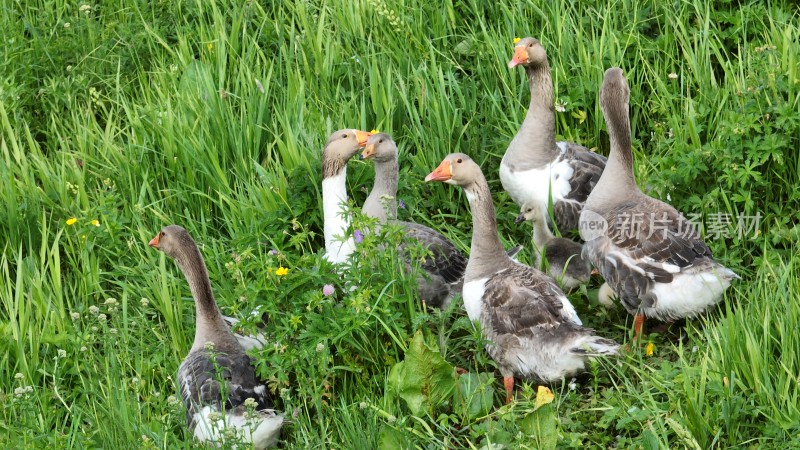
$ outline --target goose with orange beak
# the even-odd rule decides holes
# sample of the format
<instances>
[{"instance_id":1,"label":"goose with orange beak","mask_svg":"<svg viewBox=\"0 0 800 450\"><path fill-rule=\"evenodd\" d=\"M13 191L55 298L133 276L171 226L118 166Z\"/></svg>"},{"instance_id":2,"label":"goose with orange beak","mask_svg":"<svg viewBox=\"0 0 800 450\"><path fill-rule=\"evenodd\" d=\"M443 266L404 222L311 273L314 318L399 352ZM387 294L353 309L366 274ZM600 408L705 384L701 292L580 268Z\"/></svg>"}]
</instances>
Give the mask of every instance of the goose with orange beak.
<instances>
[{"instance_id":1,"label":"goose with orange beak","mask_svg":"<svg viewBox=\"0 0 800 450\"><path fill-rule=\"evenodd\" d=\"M608 164L598 184L589 197L581 217L580 235L584 240L583 254L599 270L608 286L605 295L610 291L618 297L621 303L634 318L633 338L637 341L642 333L646 317L666 321L694 317L722 300L724 292L738 276L735 272L714 260L711 251L691 222L669 204L648 196L639 189L634 176L629 113L630 88L621 68L611 68L606 71L599 95L601 108L606 122L611 149ZM629 224L638 217L651 219L638 220L635 227Z\"/></svg>"},{"instance_id":2,"label":"goose with orange beak","mask_svg":"<svg viewBox=\"0 0 800 450\"><path fill-rule=\"evenodd\" d=\"M374 184L362 208L363 214L377 219L382 223L394 221L405 229L406 235L411 241L405 241L401 246L401 252L404 256L404 263L409 270L412 263L411 257L405 250L407 243L415 241L430 252L421 263L421 268L425 273L417 278L417 293L426 305L444 309L449 305L454 293L460 291L467 260L466 256L448 239L440 233L426 226L411 222L396 221L397 203L396 199L399 180L398 150L395 141L386 133L377 133L369 137L361 155L362 159L374 160L375 176Z\"/></svg>"},{"instance_id":3,"label":"goose with orange beak","mask_svg":"<svg viewBox=\"0 0 800 450\"><path fill-rule=\"evenodd\" d=\"M345 209L348 199L346 187L346 171L348 161L364 147L371 133L353 129L342 129L331 134L326 143L322 153L322 189L325 245L326 251L325 256L328 261L335 264L345 262L356 248L353 238L347 236L350 221Z\"/></svg>"},{"instance_id":4,"label":"goose with orange beak","mask_svg":"<svg viewBox=\"0 0 800 450\"><path fill-rule=\"evenodd\" d=\"M585 370L587 361L591 358L616 354L619 346L615 341L596 336L593 330L584 327L574 308L556 283L540 271L512 260L503 249L497 230L495 211L488 184L479 166L467 154L455 153L446 157L439 166L424 179L428 182L438 181L459 186L464 190L472 213L473 230L470 254L465 273L462 297L470 320L478 322L487 341L486 350L496 362L504 379L507 402L511 402L515 375L523 378L545 383L556 382Z\"/></svg>"},{"instance_id":5,"label":"goose with orange beak","mask_svg":"<svg viewBox=\"0 0 800 450\"><path fill-rule=\"evenodd\" d=\"M557 229L563 232L577 228L579 215L589 194L598 181L607 159L578 144L556 140L553 84L546 51L539 41L529 36L516 42L512 59L508 63L509 68L523 66L529 82L530 102L527 114L517 133L507 148L500 165L500 178L503 188L520 208L524 203L539 208L542 216L550 218L548 207L552 199L553 217Z\"/></svg>"}]
</instances>

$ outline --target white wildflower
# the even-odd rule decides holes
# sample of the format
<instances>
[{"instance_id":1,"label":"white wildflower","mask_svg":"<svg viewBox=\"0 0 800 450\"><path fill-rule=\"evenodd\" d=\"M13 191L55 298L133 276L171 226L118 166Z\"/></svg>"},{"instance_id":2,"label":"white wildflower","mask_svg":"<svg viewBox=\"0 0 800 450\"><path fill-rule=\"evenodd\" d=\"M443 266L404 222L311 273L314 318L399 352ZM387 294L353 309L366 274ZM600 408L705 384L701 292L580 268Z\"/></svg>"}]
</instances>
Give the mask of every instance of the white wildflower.
<instances>
[{"instance_id":1,"label":"white wildflower","mask_svg":"<svg viewBox=\"0 0 800 450\"><path fill-rule=\"evenodd\" d=\"M172 395L167 398L167 404L171 406L176 406L179 402L176 396Z\"/></svg>"},{"instance_id":2,"label":"white wildflower","mask_svg":"<svg viewBox=\"0 0 800 450\"><path fill-rule=\"evenodd\" d=\"M577 386L576 382L576 378L572 378L570 382L568 384L568 388L573 391L576 390Z\"/></svg>"},{"instance_id":3,"label":"white wildflower","mask_svg":"<svg viewBox=\"0 0 800 450\"><path fill-rule=\"evenodd\" d=\"M668 78L674 80L678 78L678 74L673 72L668 74Z\"/></svg>"},{"instance_id":4,"label":"white wildflower","mask_svg":"<svg viewBox=\"0 0 800 450\"><path fill-rule=\"evenodd\" d=\"M89 14L91 10L91 6L87 4L83 4L79 7L79 11L85 13L85 14Z\"/></svg>"},{"instance_id":5,"label":"white wildflower","mask_svg":"<svg viewBox=\"0 0 800 450\"><path fill-rule=\"evenodd\" d=\"M109 331L109 333L113 334L117 334L118 330L115 328L110 328Z\"/></svg>"},{"instance_id":6,"label":"white wildflower","mask_svg":"<svg viewBox=\"0 0 800 450\"><path fill-rule=\"evenodd\" d=\"M118 304L118 303L117 299L110 297L106 299L105 304L107 305L111 305L113 306Z\"/></svg>"},{"instance_id":7,"label":"white wildflower","mask_svg":"<svg viewBox=\"0 0 800 450\"><path fill-rule=\"evenodd\" d=\"M96 332L98 331L98 327L96 326L92 326L91 329L92 332Z\"/></svg>"},{"instance_id":8,"label":"white wildflower","mask_svg":"<svg viewBox=\"0 0 800 450\"><path fill-rule=\"evenodd\" d=\"M65 358L67 355L66 351L62 349L58 349L57 352L57 357L60 358Z\"/></svg>"},{"instance_id":9,"label":"white wildflower","mask_svg":"<svg viewBox=\"0 0 800 450\"><path fill-rule=\"evenodd\" d=\"M70 27L72 25L68 22L65 22L63 26L65 29Z\"/></svg>"},{"instance_id":10,"label":"white wildflower","mask_svg":"<svg viewBox=\"0 0 800 450\"><path fill-rule=\"evenodd\" d=\"M14 376L14 378L18 380L22 380L24 377L25 376L21 373L16 373Z\"/></svg>"},{"instance_id":11,"label":"white wildflower","mask_svg":"<svg viewBox=\"0 0 800 450\"><path fill-rule=\"evenodd\" d=\"M97 306L93 305L89 307L89 312L94 315L98 314L99 313L99 309Z\"/></svg>"},{"instance_id":12,"label":"white wildflower","mask_svg":"<svg viewBox=\"0 0 800 450\"><path fill-rule=\"evenodd\" d=\"M368 406L368 404L367 403L362 401L362 402L359 403L359 408L362 409L362 410L367 408Z\"/></svg>"},{"instance_id":13,"label":"white wildflower","mask_svg":"<svg viewBox=\"0 0 800 450\"><path fill-rule=\"evenodd\" d=\"M105 321L107 318L106 314L100 314L99 313L98 318L100 321Z\"/></svg>"},{"instance_id":14,"label":"white wildflower","mask_svg":"<svg viewBox=\"0 0 800 450\"><path fill-rule=\"evenodd\" d=\"M220 416L219 412L215 411L212 411L207 414L207 416L208 420L214 422L219 420L221 416Z\"/></svg>"},{"instance_id":15,"label":"white wildflower","mask_svg":"<svg viewBox=\"0 0 800 450\"><path fill-rule=\"evenodd\" d=\"M214 342L209 341L204 344L205 351L213 351L215 346Z\"/></svg>"},{"instance_id":16,"label":"white wildflower","mask_svg":"<svg viewBox=\"0 0 800 450\"><path fill-rule=\"evenodd\" d=\"M149 300L146 298L141 298L140 301L141 306L146 307L149 305Z\"/></svg>"},{"instance_id":17,"label":"white wildflower","mask_svg":"<svg viewBox=\"0 0 800 450\"><path fill-rule=\"evenodd\" d=\"M80 319L80 313L76 312L72 312L71 315L71 319L74 321L76 321Z\"/></svg>"},{"instance_id":18,"label":"white wildflower","mask_svg":"<svg viewBox=\"0 0 800 450\"><path fill-rule=\"evenodd\" d=\"M251 398L247 398L244 402L244 406L248 408L253 408L257 406L257 403L255 399Z\"/></svg>"},{"instance_id":19,"label":"white wildflower","mask_svg":"<svg viewBox=\"0 0 800 450\"><path fill-rule=\"evenodd\" d=\"M29 393L33 392L33 387L29 385L28 386L20 387L15 388L14 393L15 397L22 397Z\"/></svg>"},{"instance_id":20,"label":"white wildflower","mask_svg":"<svg viewBox=\"0 0 800 450\"><path fill-rule=\"evenodd\" d=\"M316 346L316 352L322 352L325 348L324 344L320 342Z\"/></svg>"},{"instance_id":21,"label":"white wildflower","mask_svg":"<svg viewBox=\"0 0 800 450\"><path fill-rule=\"evenodd\" d=\"M80 351L83 352L87 351L87 347L85 346L81 346Z\"/></svg>"}]
</instances>

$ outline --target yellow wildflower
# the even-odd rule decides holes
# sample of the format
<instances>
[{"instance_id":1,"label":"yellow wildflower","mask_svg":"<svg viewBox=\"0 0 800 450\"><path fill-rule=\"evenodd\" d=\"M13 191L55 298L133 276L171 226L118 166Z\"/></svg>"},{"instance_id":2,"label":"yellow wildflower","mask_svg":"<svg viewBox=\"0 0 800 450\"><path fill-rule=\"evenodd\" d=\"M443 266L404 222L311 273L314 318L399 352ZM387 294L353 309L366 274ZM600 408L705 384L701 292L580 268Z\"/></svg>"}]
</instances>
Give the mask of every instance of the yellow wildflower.
<instances>
[{"instance_id":1,"label":"yellow wildflower","mask_svg":"<svg viewBox=\"0 0 800 450\"><path fill-rule=\"evenodd\" d=\"M651 342L649 342L646 346L645 351L645 355L648 356L652 356L654 352L654 344Z\"/></svg>"},{"instance_id":2,"label":"yellow wildflower","mask_svg":"<svg viewBox=\"0 0 800 450\"><path fill-rule=\"evenodd\" d=\"M513 41L514 44L517 44L521 39L522 38L516 37L515 37Z\"/></svg>"},{"instance_id":3,"label":"yellow wildflower","mask_svg":"<svg viewBox=\"0 0 800 450\"><path fill-rule=\"evenodd\" d=\"M77 221L77 218L75 217L71 217L66 220L66 224L69 226L70 226L74 225Z\"/></svg>"},{"instance_id":4,"label":"yellow wildflower","mask_svg":"<svg viewBox=\"0 0 800 450\"><path fill-rule=\"evenodd\" d=\"M91 221L91 224L97 227L101 226L100 225L100 224L99 220L95 219Z\"/></svg>"},{"instance_id":5,"label":"yellow wildflower","mask_svg":"<svg viewBox=\"0 0 800 450\"><path fill-rule=\"evenodd\" d=\"M282 267L282 266L277 269L276 270L275 272L277 276L284 276L288 274L288 268Z\"/></svg>"},{"instance_id":6,"label":"yellow wildflower","mask_svg":"<svg viewBox=\"0 0 800 450\"><path fill-rule=\"evenodd\" d=\"M208 43L207 46L208 51L211 51L213 48L213 43Z\"/></svg>"},{"instance_id":7,"label":"yellow wildflower","mask_svg":"<svg viewBox=\"0 0 800 450\"><path fill-rule=\"evenodd\" d=\"M535 402L535 406L537 409L547 404L552 403L554 399L554 395L548 387L544 386L538 386L537 391Z\"/></svg>"},{"instance_id":8,"label":"yellow wildflower","mask_svg":"<svg viewBox=\"0 0 800 450\"><path fill-rule=\"evenodd\" d=\"M376 134L380 132L376 129L372 129L370 132L370 134Z\"/></svg>"}]
</instances>

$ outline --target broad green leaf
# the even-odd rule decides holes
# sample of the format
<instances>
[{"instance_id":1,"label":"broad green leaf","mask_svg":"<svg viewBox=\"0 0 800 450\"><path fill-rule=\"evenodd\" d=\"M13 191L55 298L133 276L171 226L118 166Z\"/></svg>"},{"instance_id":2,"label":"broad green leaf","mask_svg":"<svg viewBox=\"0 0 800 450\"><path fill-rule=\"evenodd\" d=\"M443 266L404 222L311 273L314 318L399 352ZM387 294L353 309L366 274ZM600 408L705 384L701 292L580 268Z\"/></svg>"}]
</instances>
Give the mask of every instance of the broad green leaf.
<instances>
[{"instance_id":1,"label":"broad green leaf","mask_svg":"<svg viewBox=\"0 0 800 450\"><path fill-rule=\"evenodd\" d=\"M520 422L520 427L525 434L529 436L537 445L534 447L543 450L555 448L558 440L558 433L557 429L555 407L551 404L545 404L533 412L525 416Z\"/></svg>"},{"instance_id":2,"label":"broad green leaf","mask_svg":"<svg viewBox=\"0 0 800 450\"><path fill-rule=\"evenodd\" d=\"M475 374L469 373L458 377L458 384L459 406L462 414L470 419L474 419L486 415L492 407L493 393L491 386L493 379L492 375L488 373L483 373Z\"/></svg>"},{"instance_id":3,"label":"broad green leaf","mask_svg":"<svg viewBox=\"0 0 800 450\"><path fill-rule=\"evenodd\" d=\"M425 344L421 331L419 331L414 335L408 350L405 355L405 360L395 365L389 375L389 384L395 394L404 399L413 414L419 415L426 409L435 407L446 401L451 397L455 387L455 375L454 368L443 359L437 350L433 350Z\"/></svg>"}]
</instances>

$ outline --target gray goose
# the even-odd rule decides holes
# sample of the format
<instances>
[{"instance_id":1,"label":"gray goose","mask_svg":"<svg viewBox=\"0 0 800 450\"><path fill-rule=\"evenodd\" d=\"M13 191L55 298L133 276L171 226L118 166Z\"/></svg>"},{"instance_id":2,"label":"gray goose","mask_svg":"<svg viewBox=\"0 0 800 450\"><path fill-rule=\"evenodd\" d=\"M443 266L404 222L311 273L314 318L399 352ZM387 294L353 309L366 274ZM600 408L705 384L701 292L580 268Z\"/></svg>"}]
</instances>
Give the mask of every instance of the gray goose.
<instances>
[{"instance_id":1,"label":"gray goose","mask_svg":"<svg viewBox=\"0 0 800 450\"><path fill-rule=\"evenodd\" d=\"M738 275L714 260L711 251L691 224L681 213L666 203L648 196L641 192L634 179L629 118L629 88L621 68L611 68L606 71L600 94L600 103L607 125L611 149L608 164L599 182L592 192L581 215L580 232L584 243L584 254L598 270L629 313L634 315L634 339L639 337L646 317L667 321L694 316L720 301L723 293Z\"/></svg>"},{"instance_id":2,"label":"gray goose","mask_svg":"<svg viewBox=\"0 0 800 450\"><path fill-rule=\"evenodd\" d=\"M427 274L418 279L418 295L430 306L444 308L448 306L453 294L460 291L467 262L466 256L448 239L440 233L426 226L411 222L397 221L405 230L408 238L415 240L430 251L431 255L423 261L422 268ZM395 220L397 207L396 198L399 180L398 150L395 141L386 133L378 133L370 136L360 158L374 160L375 176L374 184L361 210L366 216L376 218L383 224L388 220ZM522 248L516 247L508 252L511 257Z\"/></svg>"},{"instance_id":3,"label":"gray goose","mask_svg":"<svg viewBox=\"0 0 800 450\"><path fill-rule=\"evenodd\" d=\"M518 205L529 204L538 206L546 218L549 203L552 198L553 213L557 229L563 233L577 228L580 213L589 194L598 181L606 163L606 158L574 143L566 142L556 142L553 86L546 52L538 40L527 37L516 42L513 59L508 63L509 68L522 64L528 77L531 96L529 109L520 128L506 150L500 165L500 178L503 188Z\"/></svg>"},{"instance_id":4,"label":"gray goose","mask_svg":"<svg viewBox=\"0 0 800 450\"><path fill-rule=\"evenodd\" d=\"M160 250L175 261L188 283L196 305L196 327L193 345L178 371L178 381L182 398L187 411L187 425L194 437L201 442L223 442L226 430L233 430L235 435L260 450L275 445L278 441L284 418L273 410L267 385L256 377L250 358L234 336L225 322L215 301L204 260L195 243L185 229L175 224L164 228L149 242L149 246ZM248 408L256 412L250 416Z\"/></svg>"},{"instance_id":5,"label":"gray goose","mask_svg":"<svg viewBox=\"0 0 800 450\"><path fill-rule=\"evenodd\" d=\"M323 179L322 184L324 235L326 252L324 257L332 263L336 264L345 262L356 248L353 239L346 236L350 224L350 220L344 209L348 199L346 187L346 170L348 161L365 145L370 133L353 129L342 129L331 134L326 143L322 153L322 171Z\"/></svg>"},{"instance_id":6,"label":"gray goose","mask_svg":"<svg viewBox=\"0 0 800 450\"><path fill-rule=\"evenodd\" d=\"M616 354L619 346L613 341L595 335L593 330L584 327L570 302L555 282L540 271L512 260L504 251L497 232L495 212L488 184L479 166L465 154L457 153L447 156L437 168L426 177L426 181L441 181L464 188L472 212L473 228L470 255L465 274L463 290L464 305L470 319L479 322L483 334L489 342L486 347L488 353L495 360L504 379L507 403L511 401L515 375L546 383L555 382L584 370L588 359L595 357Z\"/></svg>"},{"instance_id":7,"label":"gray goose","mask_svg":"<svg viewBox=\"0 0 800 450\"><path fill-rule=\"evenodd\" d=\"M566 238L554 236L548 227L543 210L526 202L514 222L531 221L533 224L533 239L536 250L534 254L535 266L539 269L544 271L561 285L563 289L572 290L589 281L591 274L591 264L581 256L582 245ZM546 262L547 268L542 266Z\"/></svg>"}]
</instances>

